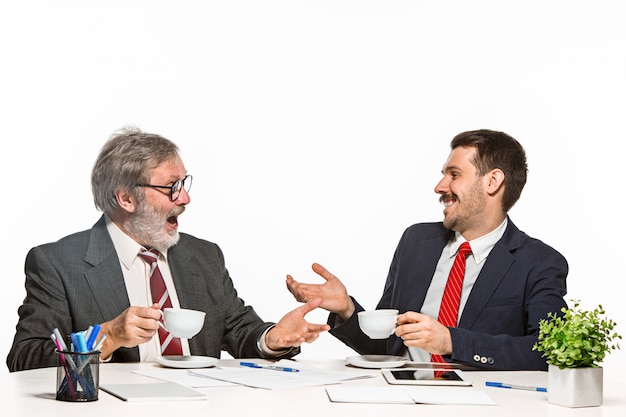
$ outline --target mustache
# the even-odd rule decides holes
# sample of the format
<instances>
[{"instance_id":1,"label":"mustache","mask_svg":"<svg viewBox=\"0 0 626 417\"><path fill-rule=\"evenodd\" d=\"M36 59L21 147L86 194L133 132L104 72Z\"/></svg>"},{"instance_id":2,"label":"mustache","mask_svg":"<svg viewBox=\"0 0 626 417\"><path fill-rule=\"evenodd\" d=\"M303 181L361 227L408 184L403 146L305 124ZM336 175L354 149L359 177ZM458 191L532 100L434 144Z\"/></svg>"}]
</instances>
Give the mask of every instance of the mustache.
<instances>
[{"instance_id":1,"label":"mustache","mask_svg":"<svg viewBox=\"0 0 626 417\"><path fill-rule=\"evenodd\" d=\"M457 199L456 195L449 193L448 194L444 194L439 197L439 200L440 204L444 204L444 201L452 199L457 200Z\"/></svg>"},{"instance_id":2,"label":"mustache","mask_svg":"<svg viewBox=\"0 0 626 417\"><path fill-rule=\"evenodd\" d=\"M176 206L168 213L167 217L177 217L181 215L186 209L186 207L184 206Z\"/></svg>"}]
</instances>

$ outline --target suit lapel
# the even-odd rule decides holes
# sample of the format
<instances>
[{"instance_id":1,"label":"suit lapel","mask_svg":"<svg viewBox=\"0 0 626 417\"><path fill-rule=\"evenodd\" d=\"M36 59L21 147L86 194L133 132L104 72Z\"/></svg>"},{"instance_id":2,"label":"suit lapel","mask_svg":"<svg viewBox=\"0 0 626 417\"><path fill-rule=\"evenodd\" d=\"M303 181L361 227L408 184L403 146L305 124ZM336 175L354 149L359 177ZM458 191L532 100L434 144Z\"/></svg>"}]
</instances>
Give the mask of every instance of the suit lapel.
<instances>
[{"instance_id":1,"label":"suit lapel","mask_svg":"<svg viewBox=\"0 0 626 417\"><path fill-rule=\"evenodd\" d=\"M178 243L170 249L168 257L174 283L181 308L185 308L201 310L205 309L207 289L206 286L206 280L202 279L202 272L200 267L192 255L190 250L185 250L185 241L181 238Z\"/></svg>"},{"instance_id":2,"label":"suit lapel","mask_svg":"<svg viewBox=\"0 0 626 417\"><path fill-rule=\"evenodd\" d=\"M208 312L205 321L205 326L199 334L188 340L191 353L203 355L221 348L220 344L223 337L220 326L206 325L216 319L211 316L217 309L209 287L211 280L208 276L219 275L219 270L210 267L211 260L194 256L192 248L187 246L194 244L182 235L180 241L170 249L168 256L173 280L176 287L179 301L181 307Z\"/></svg>"},{"instance_id":3,"label":"suit lapel","mask_svg":"<svg viewBox=\"0 0 626 417\"><path fill-rule=\"evenodd\" d=\"M407 280L399 277L398 282L403 284L394 295L394 300L393 305L398 305L402 311L420 311L433 277L442 250L446 243L445 237L420 242L414 249L415 253L411 258L411 263L408 269L408 274L411 278Z\"/></svg>"},{"instance_id":4,"label":"suit lapel","mask_svg":"<svg viewBox=\"0 0 626 417\"><path fill-rule=\"evenodd\" d=\"M447 233L439 238L418 242L416 246L410 249L414 254L405 254L404 257L408 256L410 260L406 272L401 270L395 272L401 274L395 279L399 286L394 290L393 299L391 305L398 306L401 313L408 311L414 311L419 312L423 305L425 297L434 275L435 270L443 249L447 242ZM396 337L390 337L387 342L387 351L392 354L402 354L406 349L401 339ZM402 279L405 272L410 279Z\"/></svg>"},{"instance_id":5,"label":"suit lapel","mask_svg":"<svg viewBox=\"0 0 626 417\"><path fill-rule=\"evenodd\" d=\"M85 272L85 277L93 294L93 298L102 314L104 322L110 320L118 315L124 310L130 306L119 259L105 225L104 216L91 229L89 244L85 256L85 261L94 267Z\"/></svg>"}]
</instances>

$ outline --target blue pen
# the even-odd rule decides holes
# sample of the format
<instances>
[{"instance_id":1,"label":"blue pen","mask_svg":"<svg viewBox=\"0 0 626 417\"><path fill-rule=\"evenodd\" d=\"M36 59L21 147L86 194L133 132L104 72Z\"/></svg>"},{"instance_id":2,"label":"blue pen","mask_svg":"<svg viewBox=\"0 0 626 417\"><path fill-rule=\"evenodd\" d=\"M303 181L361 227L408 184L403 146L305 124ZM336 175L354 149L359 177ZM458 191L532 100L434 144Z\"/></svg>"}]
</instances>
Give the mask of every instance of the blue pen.
<instances>
[{"instance_id":1,"label":"blue pen","mask_svg":"<svg viewBox=\"0 0 626 417\"><path fill-rule=\"evenodd\" d=\"M98 324L94 324L93 327L90 327L91 331L90 330L87 342L87 348L90 353L94 349L94 344L100 331L100 325Z\"/></svg>"},{"instance_id":2,"label":"blue pen","mask_svg":"<svg viewBox=\"0 0 626 417\"><path fill-rule=\"evenodd\" d=\"M274 370L286 372L299 372L299 369L269 365L260 365L255 363L249 362L240 362L240 366L248 367L252 368L263 369Z\"/></svg>"},{"instance_id":3,"label":"blue pen","mask_svg":"<svg viewBox=\"0 0 626 417\"><path fill-rule=\"evenodd\" d=\"M82 332L72 333L72 339L76 346L75 345L75 349L77 352L84 353L88 352L88 351L84 335ZM75 342L74 341L75 339L77 341Z\"/></svg>"},{"instance_id":4,"label":"blue pen","mask_svg":"<svg viewBox=\"0 0 626 417\"><path fill-rule=\"evenodd\" d=\"M74 352L75 351L80 350L79 342L78 341L77 335L76 333L72 333L70 334L71 344L70 351Z\"/></svg>"},{"instance_id":5,"label":"blue pen","mask_svg":"<svg viewBox=\"0 0 626 417\"><path fill-rule=\"evenodd\" d=\"M547 388L543 387L528 386L520 385L508 384L500 382L492 382L488 381L484 384L487 386L503 388L512 389L526 390L542 392L547 392Z\"/></svg>"}]
</instances>

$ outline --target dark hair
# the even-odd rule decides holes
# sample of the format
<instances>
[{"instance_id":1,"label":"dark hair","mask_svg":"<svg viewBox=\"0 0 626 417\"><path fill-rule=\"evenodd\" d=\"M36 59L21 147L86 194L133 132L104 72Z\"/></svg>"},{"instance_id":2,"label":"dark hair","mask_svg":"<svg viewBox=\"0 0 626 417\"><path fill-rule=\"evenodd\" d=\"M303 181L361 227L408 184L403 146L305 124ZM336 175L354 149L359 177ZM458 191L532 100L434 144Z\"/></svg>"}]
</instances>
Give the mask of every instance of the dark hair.
<instances>
[{"instance_id":1,"label":"dark hair","mask_svg":"<svg viewBox=\"0 0 626 417\"><path fill-rule=\"evenodd\" d=\"M459 147L476 147L476 155L474 163L479 175L483 175L496 168L502 170L505 176L504 184L505 188L502 201L503 208L506 213L517 202L526 183L528 170L525 151L519 142L509 135L502 132L483 129L460 133L453 138L450 145L452 149Z\"/></svg>"},{"instance_id":2,"label":"dark hair","mask_svg":"<svg viewBox=\"0 0 626 417\"><path fill-rule=\"evenodd\" d=\"M102 148L93 168L91 179L92 190L95 206L111 218L119 209L115 194L119 190L125 190L135 196L138 201L142 201L144 191L139 191L134 184L149 182L152 169L164 162L179 158L178 148L172 141L155 134L145 133L133 126L128 126L113 134Z\"/></svg>"}]
</instances>

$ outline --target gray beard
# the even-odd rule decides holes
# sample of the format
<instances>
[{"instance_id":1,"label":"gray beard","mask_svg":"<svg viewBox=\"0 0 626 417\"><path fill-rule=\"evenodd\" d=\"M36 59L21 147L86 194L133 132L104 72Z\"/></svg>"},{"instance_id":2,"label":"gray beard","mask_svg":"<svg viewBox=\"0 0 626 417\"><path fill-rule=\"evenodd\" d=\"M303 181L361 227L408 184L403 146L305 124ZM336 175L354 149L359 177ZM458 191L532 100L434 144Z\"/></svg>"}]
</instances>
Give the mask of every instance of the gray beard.
<instances>
[{"instance_id":1,"label":"gray beard","mask_svg":"<svg viewBox=\"0 0 626 417\"><path fill-rule=\"evenodd\" d=\"M162 216L155 211L147 208L139 208L137 212L128 220L126 227L131 237L139 243L147 248L152 248L156 249L162 253L166 253L169 248L177 244L180 236L177 230L170 234L164 232L165 225L162 221Z\"/></svg>"}]
</instances>

